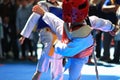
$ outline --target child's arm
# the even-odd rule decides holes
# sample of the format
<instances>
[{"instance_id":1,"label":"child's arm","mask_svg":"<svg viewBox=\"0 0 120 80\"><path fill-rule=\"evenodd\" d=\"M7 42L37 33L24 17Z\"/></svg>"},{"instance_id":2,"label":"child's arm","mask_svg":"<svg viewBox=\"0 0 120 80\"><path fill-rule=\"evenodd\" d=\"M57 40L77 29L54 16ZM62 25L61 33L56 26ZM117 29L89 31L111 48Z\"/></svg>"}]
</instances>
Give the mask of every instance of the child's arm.
<instances>
[{"instance_id":1,"label":"child's arm","mask_svg":"<svg viewBox=\"0 0 120 80\"><path fill-rule=\"evenodd\" d=\"M53 14L45 11L40 5L35 5L32 10L34 12L40 14L38 15L44 16L42 18L50 27L53 32L55 32L59 39L60 39L62 34L63 26L64 21L59 18Z\"/></svg>"},{"instance_id":2,"label":"child's arm","mask_svg":"<svg viewBox=\"0 0 120 80\"><path fill-rule=\"evenodd\" d=\"M32 13L32 14L29 18L26 24L25 25L24 29L22 30L21 35L27 38L29 37L34 27L37 23L39 18L40 18L40 15L36 14L37 13Z\"/></svg>"},{"instance_id":3,"label":"child's arm","mask_svg":"<svg viewBox=\"0 0 120 80\"><path fill-rule=\"evenodd\" d=\"M21 35L22 35L27 38L28 38L33 30L33 29L35 26L36 24L37 26L38 21L41 16L41 15L38 14L33 12L27 21L24 28L21 33ZM47 6L41 4L46 2L44 1L40 1L40 3L39 1L37 5L40 6L47 11L48 11L47 8Z\"/></svg>"},{"instance_id":4,"label":"child's arm","mask_svg":"<svg viewBox=\"0 0 120 80\"><path fill-rule=\"evenodd\" d=\"M20 44L23 44L25 39L25 37L22 36L22 38L21 36L19 40Z\"/></svg>"},{"instance_id":5,"label":"child's arm","mask_svg":"<svg viewBox=\"0 0 120 80\"><path fill-rule=\"evenodd\" d=\"M111 21L101 18L99 18L96 16L91 16L90 18L91 26L94 28L92 29L100 30L106 32L111 32L109 33L113 36L117 34L120 30L120 26L117 25L116 27L114 24L113 25Z\"/></svg>"},{"instance_id":6,"label":"child's arm","mask_svg":"<svg viewBox=\"0 0 120 80\"><path fill-rule=\"evenodd\" d=\"M91 16L89 17L90 19L91 25L93 29L99 30L107 32L111 31L115 28L112 23L111 21L101 18L100 18L96 16Z\"/></svg>"}]
</instances>

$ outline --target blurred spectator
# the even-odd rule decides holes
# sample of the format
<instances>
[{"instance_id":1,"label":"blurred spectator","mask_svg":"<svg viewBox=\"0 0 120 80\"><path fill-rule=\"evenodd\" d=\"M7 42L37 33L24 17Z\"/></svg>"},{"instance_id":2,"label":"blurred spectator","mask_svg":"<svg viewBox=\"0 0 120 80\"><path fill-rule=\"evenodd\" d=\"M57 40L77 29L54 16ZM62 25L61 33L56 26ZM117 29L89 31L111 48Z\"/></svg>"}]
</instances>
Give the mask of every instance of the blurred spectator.
<instances>
[{"instance_id":1,"label":"blurred spectator","mask_svg":"<svg viewBox=\"0 0 120 80\"><path fill-rule=\"evenodd\" d=\"M0 5L3 1L4 0L0 0Z\"/></svg>"},{"instance_id":2,"label":"blurred spectator","mask_svg":"<svg viewBox=\"0 0 120 80\"><path fill-rule=\"evenodd\" d=\"M15 7L11 2L10 0L3 0L3 3L0 4L0 11L1 9L0 16L2 17L3 23L3 29L5 32L4 33L4 37L2 41L2 44L3 48L2 46L3 50L2 48L4 57L6 54L6 58L10 57L8 56L8 52L12 50L13 54L14 54L14 58L18 59L19 55L19 53L17 45L17 37L16 33L15 18L16 12ZM9 35L9 39L8 37Z\"/></svg>"},{"instance_id":3,"label":"blurred spectator","mask_svg":"<svg viewBox=\"0 0 120 80\"><path fill-rule=\"evenodd\" d=\"M106 62L110 60L110 54L111 42L113 38L114 37L107 32L104 32L103 41L103 48L104 50L103 55L100 59L100 60L105 61L106 61ZM108 6L111 6L113 4L112 1L113 0L105 0L105 1L102 7L102 12L103 10L104 14L103 18L106 19L110 20L113 24L116 24L117 22L117 18L115 12L111 11L110 12L111 8ZM113 10L115 10L114 8Z\"/></svg>"},{"instance_id":4,"label":"blurred spectator","mask_svg":"<svg viewBox=\"0 0 120 80\"><path fill-rule=\"evenodd\" d=\"M3 39L3 33L2 20L0 16L0 59L3 59L2 50L1 40Z\"/></svg>"},{"instance_id":5,"label":"blurred spectator","mask_svg":"<svg viewBox=\"0 0 120 80\"><path fill-rule=\"evenodd\" d=\"M4 33L4 38L2 40L2 44L3 56L7 57L6 58L6 59L10 58L9 54L10 48L10 40L11 40L10 36L11 28L10 30L9 18L8 17L4 17L3 22L3 26L2 24Z\"/></svg>"},{"instance_id":6,"label":"blurred spectator","mask_svg":"<svg viewBox=\"0 0 120 80\"><path fill-rule=\"evenodd\" d=\"M120 56L120 32L118 32L117 35L116 34L114 38L115 44L115 48L113 58L114 59L107 62L111 63L115 63L118 64L120 61L119 62ZM117 25L120 26L120 0L113 0L113 4L110 6L108 7L112 8L110 10L111 12L115 12L117 16L118 20Z\"/></svg>"},{"instance_id":7,"label":"blurred spectator","mask_svg":"<svg viewBox=\"0 0 120 80\"><path fill-rule=\"evenodd\" d=\"M89 16L96 15L94 16L103 17L101 16L102 14L101 8L104 2L104 0L90 0L90 5L89 12ZM102 45L101 39L102 35L102 31L97 30L93 30L93 32L92 33L95 39L96 45L95 47L96 57L99 58L101 57L101 43ZM92 56L90 56L88 64L89 63L91 63L91 60Z\"/></svg>"},{"instance_id":8,"label":"blurred spectator","mask_svg":"<svg viewBox=\"0 0 120 80\"><path fill-rule=\"evenodd\" d=\"M28 19L32 12L31 8L32 10L31 6L29 6L28 0L20 0L21 6L20 5L17 11L16 21L17 31L19 35L20 38L20 33L24 27ZM33 54L33 49L31 40L26 38L23 44L21 45L22 55L21 59L27 59L28 53L27 49L28 50L29 50L31 54L30 54L32 58ZM26 55L26 53L27 53L27 54Z\"/></svg>"},{"instance_id":9,"label":"blurred spectator","mask_svg":"<svg viewBox=\"0 0 120 80\"><path fill-rule=\"evenodd\" d=\"M16 9L18 9L19 8L21 4L20 5L20 0L15 0Z\"/></svg>"},{"instance_id":10,"label":"blurred spectator","mask_svg":"<svg viewBox=\"0 0 120 80\"><path fill-rule=\"evenodd\" d=\"M34 62L37 58L37 53L38 55L37 51L37 47L39 36L38 34L40 33L34 29L31 34L31 40L32 42L34 55L35 55L33 59L33 57L31 58ZM36 3L40 0L28 0L29 4L29 7L30 5L32 10L32 7L36 4L38 4ZM35 28L38 26L36 25L35 24L36 27Z\"/></svg>"},{"instance_id":11,"label":"blurred spectator","mask_svg":"<svg viewBox=\"0 0 120 80\"><path fill-rule=\"evenodd\" d=\"M19 59L19 52L21 51L19 49L18 47L19 45L18 44L17 28L16 28L16 13L17 13L17 10L19 6L19 4L16 4L16 3L18 0L15 0L15 2L13 2L13 8L12 8L14 11L13 12L14 14L13 15L14 17L12 18L12 23L11 24L12 24L12 27L11 27L11 33L10 36L11 36L11 42L10 42L12 47L12 51L14 55L14 59L17 60ZM13 0L14 1L14 0Z\"/></svg>"}]
</instances>

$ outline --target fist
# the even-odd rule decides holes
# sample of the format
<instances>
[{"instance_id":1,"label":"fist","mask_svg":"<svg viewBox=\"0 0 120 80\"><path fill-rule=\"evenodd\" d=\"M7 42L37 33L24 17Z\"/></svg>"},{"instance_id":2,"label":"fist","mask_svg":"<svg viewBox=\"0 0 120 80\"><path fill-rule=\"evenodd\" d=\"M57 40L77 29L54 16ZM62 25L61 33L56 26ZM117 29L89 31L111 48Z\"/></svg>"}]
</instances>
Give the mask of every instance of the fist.
<instances>
[{"instance_id":1,"label":"fist","mask_svg":"<svg viewBox=\"0 0 120 80\"><path fill-rule=\"evenodd\" d=\"M32 11L41 15L42 17L44 15L45 11L40 5L35 5L34 7L33 5Z\"/></svg>"}]
</instances>

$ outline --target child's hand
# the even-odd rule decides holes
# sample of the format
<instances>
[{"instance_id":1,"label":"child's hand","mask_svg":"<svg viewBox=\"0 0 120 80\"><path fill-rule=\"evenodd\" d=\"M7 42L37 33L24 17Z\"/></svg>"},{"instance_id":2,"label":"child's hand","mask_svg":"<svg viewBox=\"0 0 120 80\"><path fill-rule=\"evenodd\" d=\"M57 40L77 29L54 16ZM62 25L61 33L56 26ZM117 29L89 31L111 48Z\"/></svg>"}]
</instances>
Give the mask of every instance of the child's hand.
<instances>
[{"instance_id":1,"label":"child's hand","mask_svg":"<svg viewBox=\"0 0 120 80\"><path fill-rule=\"evenodd\" d=\"M35 5L34 7L33 5L32 11L41 15L42 17L44 15L45 11L40 5Z\"/></svg>"},{"instance_id":2,"label":"child's hand","mask_svg":"<svg viewBox=\"0 0 120 80\"><path fill-rule=\"evenodd\" d=\"M19 41L21 45L22 45L25 39L25 37L20 37Z\"/></svg>"},{"instance_id":3,"label":"child's hand","mask_svg":"<svg viewBox=\"0 0 120 80\"><path fill-rule=\"evenodd\" d=\"M118 34L119 32L120 34L120 26L118 25L116 25L113 30L109 32L112 36L114 36Z\"/></svg>"}]
</instances>

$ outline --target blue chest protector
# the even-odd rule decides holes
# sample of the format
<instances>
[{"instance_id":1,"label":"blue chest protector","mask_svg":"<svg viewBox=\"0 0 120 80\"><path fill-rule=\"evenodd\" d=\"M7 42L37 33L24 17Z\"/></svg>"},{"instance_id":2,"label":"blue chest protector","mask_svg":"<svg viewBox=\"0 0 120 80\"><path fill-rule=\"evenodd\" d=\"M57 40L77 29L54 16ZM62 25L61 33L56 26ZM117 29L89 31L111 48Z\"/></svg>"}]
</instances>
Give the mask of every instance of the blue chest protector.
<instances>
[{"instance_id":1,"label":"blue chest protector","mask_svg":"<svg viewBox=\"0 0 120 80\"><path fill-rule=\"evenodd\" d=\"M62 8L53 7L49 7L49 12L53 13L55 15L61 19L62 19ZM48 27L50 26L46 24L42 19L42 17L40 17L38 21L38 25L37 29L41 29L47 27Z\"/></svg>"}]
</instances>

